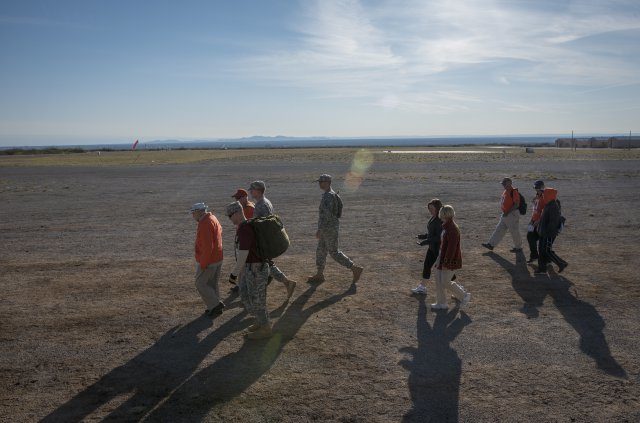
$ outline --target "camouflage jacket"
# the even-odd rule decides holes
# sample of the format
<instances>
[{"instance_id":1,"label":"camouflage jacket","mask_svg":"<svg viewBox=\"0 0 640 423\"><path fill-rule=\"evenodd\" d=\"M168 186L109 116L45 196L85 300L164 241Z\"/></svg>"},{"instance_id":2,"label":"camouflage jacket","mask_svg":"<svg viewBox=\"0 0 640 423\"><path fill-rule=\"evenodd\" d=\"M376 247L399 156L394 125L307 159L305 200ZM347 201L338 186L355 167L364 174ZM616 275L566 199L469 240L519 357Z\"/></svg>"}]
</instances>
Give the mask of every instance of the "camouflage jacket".
<instances>
[{"instance_id":1,"label":"camouflage jacket","mask_svg":"<svg viewBox=\"0 0 640 423\"><path fill-rule=\"evenodd\" d=\"M332 190L323 193L319 209L318 230L322 231L327 230L335 230L339 228L339 220L337 216L337 201L335 192Z\"/></svg>"},{"instance_id":2,"label":"camouflage jacket","mask_svg":"<svg viewBox=\"0 0 640 423\"><path fill-rule=\"evenodd\" d=\"M268 216L274 213L273 207L270 201L264 196L260 201L256 202L255 206L254 217L255 218Z\"/></svg>"}]
</instances>

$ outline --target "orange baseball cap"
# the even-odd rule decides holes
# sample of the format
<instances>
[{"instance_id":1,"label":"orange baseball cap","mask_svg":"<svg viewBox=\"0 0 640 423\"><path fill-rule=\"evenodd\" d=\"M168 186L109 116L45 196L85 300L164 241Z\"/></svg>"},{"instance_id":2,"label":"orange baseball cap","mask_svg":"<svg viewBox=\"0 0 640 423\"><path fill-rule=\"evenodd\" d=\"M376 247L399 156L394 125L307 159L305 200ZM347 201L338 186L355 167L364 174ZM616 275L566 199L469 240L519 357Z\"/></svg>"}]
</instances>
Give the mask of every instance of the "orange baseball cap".
<instances>
[{"instance_id":1,"label":"orange baseball cap","mask_svg":"<svg viewBox=\"0 0 640 423\"><path fill-rule=\"evenodd\" d=\"M233 195L231 196L237 200L243 197L247 197L248 196L248 192L246 190L242 189L238 189L236 193Z\"/></svg>"}]
</instances>

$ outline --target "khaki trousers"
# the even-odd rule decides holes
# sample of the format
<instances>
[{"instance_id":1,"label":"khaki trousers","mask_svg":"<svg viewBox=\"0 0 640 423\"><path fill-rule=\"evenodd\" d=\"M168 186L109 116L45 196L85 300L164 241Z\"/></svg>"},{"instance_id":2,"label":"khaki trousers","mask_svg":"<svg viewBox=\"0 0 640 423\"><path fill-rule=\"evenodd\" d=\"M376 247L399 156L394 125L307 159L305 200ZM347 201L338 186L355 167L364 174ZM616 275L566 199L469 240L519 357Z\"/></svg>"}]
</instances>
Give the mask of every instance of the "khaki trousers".
<instances>
[{"instance_id":1,"label":"khaki trousers","mask_svg":"<svg viewBox=\"0 0 640 423\"><path fill-rule=\"evenodd\" d=\"M441 304L447 304L446 291L449 291L461 302L466 292L462 286L451 280L455 272L453 270L443 269L436 269L435 273L436 289L436 303Z\"/></svg>"},{"instance_id":2,"label":"khaki trousers","mask_svg":"<svg viewBox=\"0 0 640 423\"><path fill-rule=\"evenodd\" d=\"M208 310L210 310L219 304L220 298L218 283L221 272L222 261L211 264L204 270L201 269L199 263L196 267L195 285Z\"/></svg>"},{"instance_id":3,"label":"khaki trousers","mask_svg":"<svg viewBox=\"0 0 640 423\"><path fill-rule=\"evenodd\" d=\"M511 234L515 248L522 249L522 242L519 230L519 210L514 210L506 215L502 215L488 243L494 247L498 245L508 230Z\"/></svg>"}]
</instances>

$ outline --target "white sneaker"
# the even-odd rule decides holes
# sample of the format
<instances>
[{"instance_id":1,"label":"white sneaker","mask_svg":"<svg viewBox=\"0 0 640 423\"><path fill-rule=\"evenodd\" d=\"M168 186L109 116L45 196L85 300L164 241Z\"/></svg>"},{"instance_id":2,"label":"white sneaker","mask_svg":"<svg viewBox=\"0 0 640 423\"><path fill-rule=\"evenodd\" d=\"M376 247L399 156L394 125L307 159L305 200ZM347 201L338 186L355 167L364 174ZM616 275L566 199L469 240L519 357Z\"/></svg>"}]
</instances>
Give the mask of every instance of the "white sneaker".
<instances>
[{"instance_id":1,"label":"white sneaker","mask_svg":"<svg viewBox=\"0 0 640 423\"><path fill-rule=\"evenodd\" d=\"M415 288L411 289L412 293L426 295L427 291L425 286L421 284Z\"/></svg>"},{"instance_id":2,"label":"white sneaker","mask_svg":"<svg viewBox=\"0 0 640 423\"><path fill-rule=\"evenodd\" d=\"M464 296L460 304L460 309L465 309L468 305L471 299L471 295L468 291Z\"/></svg>"},{"instance_id":3,"label":"white sneaker","mask_svg":"<svg viewBox=\"0 0 640 423\"><path fill-rule=\"evenodd\" d=\"M448 309L448 305L446 304L445 304L434 303L429 306L433 309L440 310Z\"/></svg>"}]
</instances>

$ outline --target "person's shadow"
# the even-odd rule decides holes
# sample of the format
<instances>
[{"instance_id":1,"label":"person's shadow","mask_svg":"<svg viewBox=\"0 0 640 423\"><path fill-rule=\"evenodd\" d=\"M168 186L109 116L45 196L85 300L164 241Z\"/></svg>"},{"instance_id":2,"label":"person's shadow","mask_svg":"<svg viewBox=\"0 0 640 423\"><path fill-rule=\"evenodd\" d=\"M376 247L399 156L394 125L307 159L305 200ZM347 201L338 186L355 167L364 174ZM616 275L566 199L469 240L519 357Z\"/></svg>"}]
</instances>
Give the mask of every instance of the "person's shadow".
<instances>
[{"instance_id":1,"label":"person's shadow","mask_svg":"<svg viewBox=\"0 0 640 423\"><path fill-rule=\"evenodd\" d=\"M458 312L457 308L447 311L438 311L431 328L427 320L427 309L424 296L420 296L418 309L417 326L418 347L404 347L399 351L412 355L412 360L403 360L399 363L410 372L408 383L413 406L403 417L403 422L458 422L459 391L461 372L461 361L457 353L450 344L461 332L465 326L471 323L471 319L464 313L460 313L460 318L456 318Z\"/></svg>"},{"instance_id":2,"label":"person's shadow","mask_svg":"<svg viewBox=\"0 0 640 423\"><path fill-rule=\"evenodd\" d=\"M593 305L576 297L570 290L573 283L561 275L552 272L548 275L531 276L526 264L524 253L520 252L516 255L516 263L514 264L494 252L484 253L506 270L511 275L513 288L524 301L522 311L527 317L532 318L538 317L538 307L542 306L545 297L549 295L567 323L571 325L580 337L580 349L595 360L598 368L613 376L626 378L626 372L612 356L606 339L603 332L605 325L604 320Z\"/></svg>"},{"instance_id":3,"label":"person's shadow","mask_svg":"<svg viewBox=\"0 0 640 423\"><path fill-rule=\"evenodd\" d=\"M242 328L241 322L247 313L242 312L232 318L201 340L198 335L212 325L213 320L203 315L180 328L175 327L168 331L153 345L123 365L112 370L95 383L49 414L41 421L46 422L76 422L82 420L102 406L121 395L132 394L130 398L110 413L104 420L134 420L150 411L192 374L201 362L225 337Z\"/></svg>"},{"instance_id":4,"label":"person's shadow","mask_svg":"<svg viewBox=\"0 0 640 423\"><path fill-rule=\"evenodd\" d=\"M331 296L303 310L318 285L311 286L292 302L273 327L274 334L270 339L257 341L247 339L238 351L227 355L197 373L186 383L177 390L159 407L152 412L146 420L153 421L202 421L215 406L228 401L239 395L247 389L271 368L282 352L287 343L292 340L303 325L312 315L356 293L356 287L353 283L345 292Z\"/></svg>"}]
</instances>

